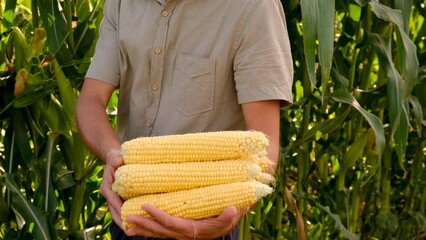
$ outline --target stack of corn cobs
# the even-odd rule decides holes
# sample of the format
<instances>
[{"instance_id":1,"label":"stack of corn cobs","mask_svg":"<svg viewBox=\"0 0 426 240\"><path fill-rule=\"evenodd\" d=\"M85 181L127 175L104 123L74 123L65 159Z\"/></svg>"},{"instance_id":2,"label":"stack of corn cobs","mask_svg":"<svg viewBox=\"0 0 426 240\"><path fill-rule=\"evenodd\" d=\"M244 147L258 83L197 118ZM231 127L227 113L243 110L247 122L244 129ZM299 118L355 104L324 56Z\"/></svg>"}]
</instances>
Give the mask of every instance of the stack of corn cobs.
<instances>
[{"instance_id":1,"label":"stack of corn cobs","mask_svg":"<svg viewBox=\"0 0 426 240\"><path fill-rule=\"evenodd\" d=\"M212 132L137 138L123 143L122 150L124 165L117 169L112 189L125 200L121 210L121 216L125 228L132 226L125 221L129 215L150 216L140 208L144 204L151 204L173 216L192 219L200 219L219 215L225 207L232 206L242 209L254 204L261 198L271 193L274 180L273 176L267 173L272 163L266 156L266 150L269 143L268 139L263 133L254 131L224 131L220 132Z\"/></svg>"}]
</instances>

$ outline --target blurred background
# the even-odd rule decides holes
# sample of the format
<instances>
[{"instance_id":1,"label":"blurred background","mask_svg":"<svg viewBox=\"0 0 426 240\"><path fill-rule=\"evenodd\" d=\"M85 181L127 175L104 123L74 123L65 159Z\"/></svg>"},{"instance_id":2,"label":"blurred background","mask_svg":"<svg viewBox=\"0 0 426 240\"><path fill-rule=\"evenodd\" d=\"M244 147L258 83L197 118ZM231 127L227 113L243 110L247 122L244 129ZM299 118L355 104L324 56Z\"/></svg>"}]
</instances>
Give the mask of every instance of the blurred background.
<instances>
[{"instance_id":1,"label":"blurred background","mask_svg":"<svg viewBox=\"0 0 426 240\"><path fill-rule=\"evenodd\" d=\"M240 223L241 239L426 239L426 133L424 129L426 122L426 5L425 0L282 0L292 47L295 74L293 87L294 105L281 111L281 153L275 192L260 202ZM75 102L94 51L105 0L0 0L0 239L110 239L108 229L111 219L104 199L99 192L103 166L101 162L85 148L74 126ZM117 99L116 92L111 99L108 110L111 122L115 127Z\"/></svg>"}]
</instances>

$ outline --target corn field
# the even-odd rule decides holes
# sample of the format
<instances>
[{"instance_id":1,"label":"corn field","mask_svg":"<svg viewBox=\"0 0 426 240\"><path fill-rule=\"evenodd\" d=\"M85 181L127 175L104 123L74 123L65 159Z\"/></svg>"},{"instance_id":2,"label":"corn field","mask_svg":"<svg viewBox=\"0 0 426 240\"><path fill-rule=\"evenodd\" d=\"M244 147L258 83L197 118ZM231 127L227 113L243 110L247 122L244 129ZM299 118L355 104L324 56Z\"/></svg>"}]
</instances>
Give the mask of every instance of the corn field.
<instances>
[{"instance_id":1,"label":"corn field","mask_svg":"<svg viewBox=\"0 0 426 240\"><path fill-rule=\"evenodd\" d=\"M283 0L289 34L291 42L295 72L293 90L294 104L281 112L281 151L275 192L257 204L240 223L240 239L426 239L426 130L426 40L426 2L421 0ZM0 0L0 239L110 239L108 228L111 222L105 200L99 193L103 164L85 148L74 125L74 112L76 99L93 55L105 0ZM111 122L115 127L117 98L114 94L107 109Z\"/></svg>"}]
</instances>

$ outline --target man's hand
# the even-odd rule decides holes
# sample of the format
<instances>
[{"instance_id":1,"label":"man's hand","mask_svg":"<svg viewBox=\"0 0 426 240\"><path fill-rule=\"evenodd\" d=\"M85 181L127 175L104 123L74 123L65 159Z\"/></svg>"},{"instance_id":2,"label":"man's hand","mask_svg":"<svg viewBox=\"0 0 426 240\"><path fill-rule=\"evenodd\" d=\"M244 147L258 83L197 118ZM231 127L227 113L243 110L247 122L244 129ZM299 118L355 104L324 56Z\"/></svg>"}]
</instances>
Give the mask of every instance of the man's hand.
<instances>
[{"instance_id":1,"label":"man's hand","mask_svg":"<svg viewBox=\"0 0 426 240\"><path fill-rule=\"evenodd\" d=\"M137 216L132 216L128 217L128 222L136 226L126 230L126 235L131 236L161 237L164 238L173 238L181 240L206 239L214 239L226 235L235 227L239 220L246 212L238 210L234 207L226 207L219 216L215 217L198 220L185 219L172 216L151 205L143 205L142 207L153 219Z\"/></svg>"},{"instance_id":2,"label":"man's hand","mask_svg":"<svg viewBox=\"0 0 426 240\"><path fill-rule=\"evenodd\" d=\"M110 213L113 219L118 226L124 230L122 225L121 214L121 209L123 202L121 198L117 194L112 191L112 185L115 179L115 172L117 168L124 164L123 162L121 154L118 150L108 152L106 160L106 164L104 168L103 177L100 189L101 194L106 198L109 207Z\"/></svg>"}]
</instances>

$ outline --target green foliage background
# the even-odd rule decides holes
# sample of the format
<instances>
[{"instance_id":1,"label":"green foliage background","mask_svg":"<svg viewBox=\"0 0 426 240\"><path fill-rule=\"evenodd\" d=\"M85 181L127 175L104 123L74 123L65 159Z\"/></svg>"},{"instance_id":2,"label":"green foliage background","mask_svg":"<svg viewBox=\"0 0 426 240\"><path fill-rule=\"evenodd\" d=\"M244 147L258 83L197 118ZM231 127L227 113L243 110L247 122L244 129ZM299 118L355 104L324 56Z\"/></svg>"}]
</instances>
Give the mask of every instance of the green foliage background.
<instances>
[{"instance_id":1,"label":"green foliage background","mask_svg":"<svg viewBox=\"0 0 426 240\"><path fill-rule=\"evenodd\" d=\"M426 85L426 2L419 0L285 0L284 5L292 47L295 73L293 90L295 103L289 108L282 110L281 123L282 149L275 193L261 201L241 222L241 239L426 239L426 135L425 131ZM93 53L105 0L4 0L0 5L0 239L109 239L108 228L111 220L103 198L98 191L102 173L102 164L84 146L74 126L73 121L75 102ZM115 124L116 96L112 97L109 109L111 124ZM21 81L25 81L23 93L18 91Z\"/></svg>"}]
</instances>

